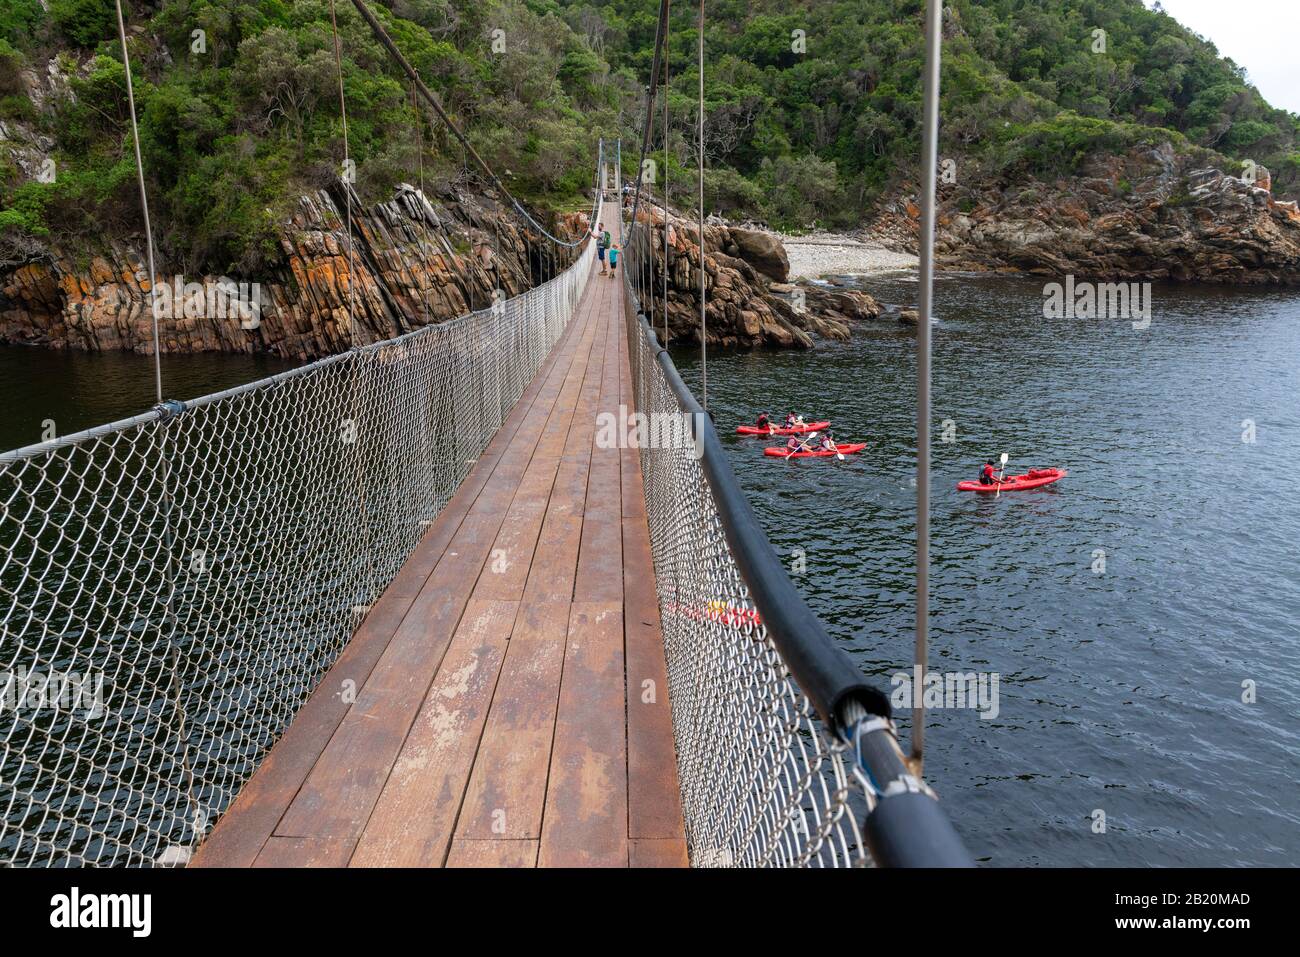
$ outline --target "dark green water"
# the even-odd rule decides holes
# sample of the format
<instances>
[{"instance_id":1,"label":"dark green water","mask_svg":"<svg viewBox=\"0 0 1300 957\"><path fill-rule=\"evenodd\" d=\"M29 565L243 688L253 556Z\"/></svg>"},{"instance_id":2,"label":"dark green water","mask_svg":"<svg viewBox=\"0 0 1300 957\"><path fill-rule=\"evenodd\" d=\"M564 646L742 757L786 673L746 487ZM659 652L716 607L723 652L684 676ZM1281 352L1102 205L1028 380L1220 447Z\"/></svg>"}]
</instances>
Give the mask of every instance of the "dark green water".
<instances>
[{"instance_id":1,"label":"dark green water","mask_svg":"<svg viewBox=\"0 0 1300 957\"><path fill-rule=\"evenodd\" d=\"M56 352L40 348L0 345L0 450L8 450L40 442L50 437L42 432L51 421L57 435L62 436L145 412L156 402L153 358L127 353ZM292 368L294 364L266 356L196 354L162 356L164 397L188 400Z\"/></svg>"},{"instance_id":2,"label":"dark green water","mask_svg":"<svg viewBox=\"0 0 1300 957\"><path fill-rule=\"evenodd\" d=\"M1300 689L1300 492L1300 292L1157 286L1150 329L1117 320L1044 320L1041 282L947 277L938 282L934 336L932 667L1000 674L1000 713L990 721L971 710L934 710L928 716L926 773L977 858L996 865L1294 865L1300 861ZM867 454L843 463L820 459L785 462L760 455L764 440L725 436L736 470L780 554L805 549L808 569L796 578L808 600L863 668L889 689L889 674L910 668L914 611L914 332L886 319L862 327L850 342L803 353L714 354L708 360L711 409L724 435L760 409L833 419L837 439L870 442ZM953 488L1005 450L1013 472L1050 464L1070 469L1069 477L1046 489L985 498ZM895 281L867 285L881 301L913 305L915 282ZM698 395L698 352L679 348L674 357ZM1245 681L1256 683L1256 704L1241 701ZM940 441L945 419L956 427L956 442ZM1106 833L1092 833L1097 810L1106 812ZM1255 442L1243 442L1244 420L1254 420ZM1105 573L1094 573L1097 549L1105 551Z\"/></svg>"}]
</instances>

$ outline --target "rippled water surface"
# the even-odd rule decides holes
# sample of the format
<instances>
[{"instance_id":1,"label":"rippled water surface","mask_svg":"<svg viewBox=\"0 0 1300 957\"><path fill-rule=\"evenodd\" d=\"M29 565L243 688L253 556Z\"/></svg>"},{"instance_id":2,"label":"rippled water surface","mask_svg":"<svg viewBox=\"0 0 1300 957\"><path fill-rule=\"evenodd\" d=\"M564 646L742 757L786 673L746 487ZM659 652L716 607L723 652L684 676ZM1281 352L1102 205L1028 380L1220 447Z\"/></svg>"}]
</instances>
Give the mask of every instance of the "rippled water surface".
<instances>
[{"instance_id":1,"label":"rippled water surface","mask_svg":"<svg viewBox=\"0 0 1300 957\"><path fill-rule=\"evenodd\" d=\"M37 443L48 438L47 428L62 436L148 411L156 401L153 357L118 352L90 353L75 351L54 351L35 347L0 345L0 452ZM164 396L176 399L191 399L293 368L291 363L264 356L213 354L163 355Z\"/></svg>"},{"instance_id":2,"label":"rippled water surface","mask_svg":"<svg viewBox=\"0 0 1300 957\"><path fill-rule=\"evenodd\" d=\"M1300 863L1300 491L1300 296L1298 292L1155 286L1151 327L1138 332L1125 320L1042 320L1042 284L1026 280L944 277L936 289L933 394L932 664L941 670L1000 674L1000 712L989 720L968 709L929 712L926 771L977 859L997 865L1226 865ZM863 668L881 680L910 665L914 604L915 332L888 318L860 327L850 343L827 343L811 353L714 354L708 358L710 404L743 483L781 554L806 549L808 571L796 578L812 605ZM870 442L867 454L846 461L765 459L761 440L726 435L760 409L833 418L837 439ZM993 498L954 490L1004 450L1013 472L1053 464L1071 472L1055 486ZM873 280L868 291L896 307L915 303L916 284ZM699 392L698 355L685 347L674 352L686 381ZM1243 682L1253 682L1259 700L1243 704ZM1106 833L1093 834L1094 811L1105 812ZM940 442L947 421L957 441ZM1252 422L1256 441L1242 441Z\"/></svg>"}]
</instances>

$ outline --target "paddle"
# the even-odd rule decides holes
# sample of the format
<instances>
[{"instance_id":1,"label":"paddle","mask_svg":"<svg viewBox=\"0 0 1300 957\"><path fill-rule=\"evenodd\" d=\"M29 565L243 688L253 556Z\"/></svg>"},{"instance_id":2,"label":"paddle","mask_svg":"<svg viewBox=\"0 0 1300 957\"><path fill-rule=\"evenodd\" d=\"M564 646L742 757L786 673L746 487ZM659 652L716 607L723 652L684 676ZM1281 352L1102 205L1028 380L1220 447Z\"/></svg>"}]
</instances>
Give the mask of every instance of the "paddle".
<instances>
[{"instance_id":1,"label":"paddle","mask_svg":"<svg viewBox=\"0 0 1300 957\"><path fill-rule=\"evenodd\" d=\"M995 499L1000 497L1001 484L1009 457L1008 453L1001 453L1000 462L1002 467L999 474L998 483L998 488L995 493Z\"/></svg>"},{"instance_id":2,"label":"paddle","mask_svg":"<svg viewBox=\"0 0 1300 957\"><path fill-rule=\"evenodd\" d=\"M808 440L800 439L797 446L793 447L789 450L784 458L786 460L797 451L813 451L806 443L817 436L818 432L813 432L808 435Z\"/></svg>"}]
</instances>

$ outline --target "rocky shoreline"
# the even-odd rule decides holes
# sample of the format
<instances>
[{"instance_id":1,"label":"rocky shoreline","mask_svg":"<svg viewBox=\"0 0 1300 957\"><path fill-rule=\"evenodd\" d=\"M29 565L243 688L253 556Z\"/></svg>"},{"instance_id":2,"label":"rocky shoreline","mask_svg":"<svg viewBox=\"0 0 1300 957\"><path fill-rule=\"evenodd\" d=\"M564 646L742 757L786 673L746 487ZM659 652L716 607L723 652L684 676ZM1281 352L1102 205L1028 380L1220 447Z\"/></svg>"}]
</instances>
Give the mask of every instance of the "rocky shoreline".
<instances>
[{"instance_id":1,"label":"rocky shoreline","mask_svg":"<svg viewBox=\"0 0 1300 957\"><path fill-rule=\"evenodd\" d=\"M1156 147L1088 157L1076 178L1045 183L1038 181L941 190L935 255L940 268L962 271L1017 273L1061 279L1067 275L1104 281L1141 280L1238 284L1300 284L1300 206L1272 196L1270 171L1259 166L1238 178L1213 168L1197 167L1166 143ZM915 251L921 213L914 195L905 195L884 207L860 238L888 249Z\"/></svg>"},{"instance_id":2,"label":"rocky shoreline","mask_svg":"<svg viewBox=\"0 0 1300 957\"><path fill-rule=\"evenodd\" d=\"M889 248L877 242L865 241L849 236L833 233L815 233L799 236L779 235L789 258L791 279L818 278L828 275L854 275L872 277L914 271L919 261L914 253Z\"/></svg>"},{"instance_id":3,"label":"rocky shoreline","mask_svg":"<svg viewBox=\"0 0 1300 957\"><path fill-rule=\"evenodd\" d=\"M178 306L160 322L163 351L269 353L286 359L310 360L490 305L495 287L511 297L547 277L557 265L491 192L471 195L447 187L434 198L403 184L390 201L365 209L352 197L354 293L349 327L349 259L342 187L304 196L281 234L282 259L257 280L260 298L257 319ZM941 194L936 252L940 269L1048 277L1300 284L1300 208L1272 196L1268 171L1258 167L1253 182L1201 167L1192 169L1167 146L1116 156L1093 157L1079 179ZM855 324L879 318L885 309L866 292L817 280L820 276L855 275L868 278L915 271L919 210L912 196L891 203L857 236L822 233L793 237L711 218L706 224L704 257L708 342L717 347L811 348L818 338L846 340ZM0 276L0 341L63 349L152 351L148 281L137 246L116 243L81 266L70 252L44 249ZM699 248L696 222L643 200L638 216L652 240L651 270L656 300L668 280L667 330L669 342L699 343ZM555 218L551 228L576 237L589 227L585 213ZM188 276L204 289L230 280ZM662 306L656 302L656 328L662 328ZM172 284L164 268L158 281Z\"/></svg>"}]
</instances>

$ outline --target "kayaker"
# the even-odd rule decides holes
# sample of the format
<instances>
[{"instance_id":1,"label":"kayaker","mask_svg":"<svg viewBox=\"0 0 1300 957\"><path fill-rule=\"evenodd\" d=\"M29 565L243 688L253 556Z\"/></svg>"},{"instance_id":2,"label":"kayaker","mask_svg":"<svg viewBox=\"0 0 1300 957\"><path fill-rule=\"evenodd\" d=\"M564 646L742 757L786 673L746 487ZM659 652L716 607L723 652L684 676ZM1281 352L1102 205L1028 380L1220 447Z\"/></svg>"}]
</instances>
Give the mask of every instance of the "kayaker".
<instances>
[{"instance_id":1,"label":"kayaker","mask_svg":"<svg viewBox=\"0 0 1300 957\"><path fill-rule=\"evenodd\" d=\"M828 432L823 435L820 444L821 449L831 451L836 451L836 444L831 434Z\"/></svg>"},{"instance_id":2,"label":"kayaker","mask_svg":"<svg viewBox=\"0 0 1300 957\"><path fill-rule=\"evenodd\" d=\"M996 474L996 467L992 461L988 459L982 469L979 480L981 485L993 485L997 484Z\"/></svg>"},{"instance_id":3,"label":"kayaker","mask_svg":"<svg viewBox=\"0 0 1300 957\"><path fill-rule=\"evenodd\" d=\"M756 424L757 428L770 430L771 424L769 416L765 411L757 417Z\"/></svg>"},{"instance_id":4,"label":"kayaker","mask_svg":"<svg viewBox=\"0 0 1300 957\"><path fill-rule=\"evenodd\" d=\"M792 435L787 442L788 455L800 452L811 452L813 450L804 439L797 435Z\"/></svg>"}]
</instances>

